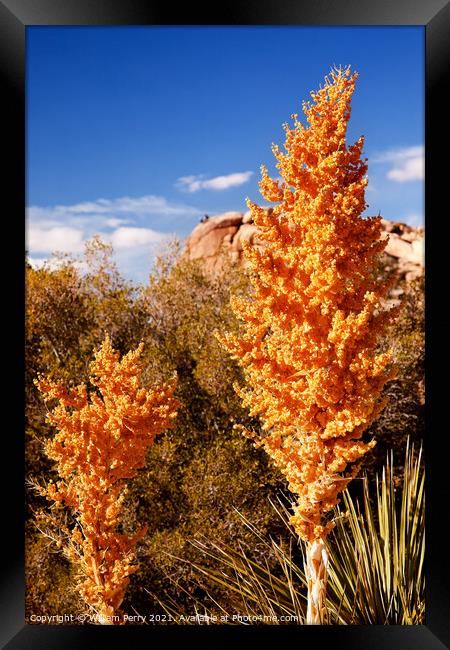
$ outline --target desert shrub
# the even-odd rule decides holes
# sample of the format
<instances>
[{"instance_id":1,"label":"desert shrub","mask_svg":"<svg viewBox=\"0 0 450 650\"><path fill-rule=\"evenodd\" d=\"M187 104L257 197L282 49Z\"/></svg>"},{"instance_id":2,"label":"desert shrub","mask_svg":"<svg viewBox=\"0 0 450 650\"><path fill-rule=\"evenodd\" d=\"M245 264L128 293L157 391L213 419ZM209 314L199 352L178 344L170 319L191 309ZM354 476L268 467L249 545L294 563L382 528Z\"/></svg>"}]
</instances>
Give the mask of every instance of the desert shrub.
<instances>
[{"instance_id":1,"label":"desert shrub","mask_svg":"<svg viewBox=\"0 0 450 650\"><path fill-rule=\"evenodd\" d=\"M62 616L69 613L76 615L82 611L82 604L78 595L75 590L73 572L69 562L56 551L44 536L36 534L32 527L28 526L25 545L26 567L26 579L25 602L27 624L40 623L29 618L33 615L46 616Z\"/></svg>"},{"instance_id":2,"label":"desert shrub","mask_svg":"<svg viewBox=\"0 0 450 650\"><path fill-rule=\"evenodd\" d=\"M111 249L97 239L90 243L85 256L86 272L82 273L73 259L56 268L28 269L27 304L28 381L27 386L28 419L27 474L40 483L57 479L43 451L43 443L51 433L45 419L45 407L36 394L32 379L40 372L71 386L87 380L89 361L105 334L109 334L113 346L124 354L143 340L143 385L148 386L165 380L176 372L178 376L177 398L182 404L173 432L159 438L148 452L145 467L137 478L131 481L124 507L123 530L128 533L147 523L148 534L138 550L139 573L132 576L123 607L135 607L143 614L156 605L147 592L161 593L167 583L167 572L171 569L186 586L189 581L189 570L170 559L169 554L190 556L194 550L185 540L201 528L233 544L245 538L246 530L234 513L233 507L251 511L263 527L271 525L267 495L283 486L278 475L259 451L248 448L233 431L233 422L242 421L257 426L241 407L231 385L239 378L239 370L221 349L211 332L225 322L230 329L235 326L229 307L230 290L245 291L246 279L237 269L227 268L221 276L212 277L204 273L200 264L184 260L175 244L159 261L150 277L148 286L142 290L122 280L110 259ZM28 597L28 611L38 612L50 582L47 563L35 566L35 555L29 554L28 573L37 584ZM33 491L28 498L30 516L42 505ZM29 534L30 543L39 544L39 533L34 531ZM64 563L55 558L62 576L66 570Z\"/></svg>"},{"instance_id":3,"label":"desert shrub","mask_svg":"<svg viewBox=\"0 0 450 650\"><path fill-rule=\"evenodd\" d=\"M283 487L278 473L259 450L249 449L233 429L233 423L244 419L247 423L258 426L242 408L231 386L240 377L240 370L226 355L213 335L213 331L226 322L232 329L237 326L229 307L230 291L245 291L247 279L237 268L226 267L220 276L206 275L199 262L190 262L172 250L168 257L161 259L151 277L145 298L148 314L145 348L148 355L147 373L158 376L176 370L178 378L177 397L182 403L174 429L149 451L147 469L134 483L130 491L130 501L135 504L136 516L149 525L149 533L141 549L141 571L133 577L128 598L141 613L157 605L157 599L150 600L148 591L155 595L169 592L182 604L185 600L184 589L189 590L191 571L188 565L170 559L170 555L199 559L199 552L186 541L201 531L234 545L245 542L247 531L234 508L251 512L265 529L272 525L267 496ZM169 573L178 582L175 589L166 579Z\"/></svg>"},{"instance_id":4,"label":"desert shrub","mask_svg":"<svg viewBox=\"0 0 450 650\"><path fill-rule=\"evenodd\" d=\"M135 545L146 533L145 527L130 535L122 534L122 507L128 479L133 478L145 462L146 451L158 434L172 426L178 403L173 397L177 379L146 390L140 386L142 342L134 351L128 352L121 360L107 336L90 365L90 385L84 383L69 389L61 382L55 382L42 375L35 381L45 402L52 404L46 418L57 432L45 445L46 454L54 461L59 480L35 487L39 494L52 502L52 507L39 512L38 522L42 522L41 530L63 553L76 568L76 586L90 613L97 614L103 622L119 622L121 615L120 609L129 581L129 576L138 570L135 560Z\"/></svg>"},{"instance_id":5,"label":"desert shrub","mask_svg":"<svg viewBox=\"0 0 450 650\"><path fill-rule=\"evenodd\" d=\"M73 257L56 257L56 265L52 261L39 270L26 265L26 373L25 377L26 403L25 473L28 481L44 483L58 478L44 450L45 444L51 434L51 429L45 419L47 410L33 381L40 373L71 386L87 381L92 354L107 333L112 333L115 346L122 354L137 345L146 316L140 308L139 289L121 279L111 258L112 249L95 237L87 244L82 266ZM40 532L30 524L43 502L34 489L28 489L27 494L27 551L25 558L27 586L27 614L39 614L52 593L51 603L66 602L66 581L55 580L55 574L66 576L68 563L56 553L42 555ZM51 562L36 560L42 557L51 557ZM39 549L37 556L33 549Z\"/></svg>"},{"instance_id":6,"label":"desert shrub","mask_svg":"<svg viewBox=\"0 0 450 650\"><path fill-rule=\"evenodd\" d=\"M94 350L99 346L108 333L115 347L122 355L138 345L145 319L139 290L121 277L111 258L112 249L96 238L87 243L83 262L87 271L83 273L76 259L68 257L60 259L57 265L48 264L39 270L27 265L26 280L26 456L27 475L50 471L50 466L43 452L43 442L50 431L45 422L46 409L32 380L40 373L71 386L88 380L89 364Z\"/></svg>"},{"instance_id":7,"label":"desert shrub","mask_svg":"<svg viewBox=\"0 0 450 650\"><path fill-rule=\"evenodd\" d=\"M402 308L379 348L383 351L389 347L399 374L386 388L384 393L388 398L387 404L380 416L367 431L378 442L371 452L364 460L364 467L373 480L377 468L382 464L388 450L392 450L396 474L401 474L403 463L403 451L407 438L416 443L425 437L425 390L424 386L425 360L425 311L424 274L410 281L396 281L394 289L403 292L401 296Z\"/></svg>"},{"instance_id":8,"label":"desert shrub","mask_svg":"<svg viewBox=\"0 0 450 650\"><path fill-rule=\"evenodd\" d=\"M136 551L140 571L132 576L123 605L123 611L145 613L163 610L160 603L171 597L183 610L193 593L203 603L208 597L206 588L193 584L193 570L188 561L210 566L202 551L187 541L203 534L236 550L242 548L256 561L266 558L273 571L278 572L276 554L251 534L237 510L257 524L261 531L288 541L288 534L267 500L287 492L284 481L263 450L255 449L232 428L237 421L257 432L260 423L249 416L232 387L234 382L242 383L241 371L212 335L215 329L236 331L237 323L229 305L230 295L244 295L250 290L247 275L235 267L225 265L222 275L212 276L204 271L200 261L189 262L175 243L158 261L145 287L135 286L121 277L111 260L111 248L97 239L89 243L82 268L69 258L56 267L27 268L26 303L27 417L26 474L42 482L57 479L42 448L51 431L45 420L46 409L32 380L41 372L70 386L86 381L93 352L108 333L114 346L122 355L143 341L143 386L167 380L176 370L178 377L176 396L182 404L173 431L158 438L148 452L144 469L130 484L124 507L123 530L128 533L148 524L149 532ZM396 458L401 458L402 442L414 423L417 440L422 424L421 405L415 389L423 360L423 293L407 283L405 297L409 306L401 313L399 329L388 336L395 337L394 348L403 365L393 385L399 385L405 399L398 400L398 394L373 429L378 443L367 459L378 453L381 464L385 458L384 436L391 436ZM27 613L70 613L78 607L68 563L49 549L31 522L27 526ZM42 503L32 490L28 494L29 520ZM235 599L218 584L209 592L225 603ZM367 464L368 478L374 482L376 462ZM417 418L403 417L407 403Z\"/></svg>"}]
</instances>

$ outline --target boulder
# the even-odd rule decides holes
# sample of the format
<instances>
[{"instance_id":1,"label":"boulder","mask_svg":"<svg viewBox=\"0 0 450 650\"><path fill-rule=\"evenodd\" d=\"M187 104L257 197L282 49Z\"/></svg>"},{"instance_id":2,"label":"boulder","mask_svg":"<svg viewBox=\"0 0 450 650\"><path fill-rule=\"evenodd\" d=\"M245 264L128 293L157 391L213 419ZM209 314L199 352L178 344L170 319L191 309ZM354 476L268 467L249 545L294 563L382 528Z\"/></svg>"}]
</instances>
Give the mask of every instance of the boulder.
<instances>
[{"instance_id":1,"label":"boulder","mask_svg":"<svg viewBox=\"0 0 450 650\"><path fill-rule=\"evenodd\" d=\"M223 243L230 245L233 240L233 236L238 232L238 226L228 226L226 227L217 227L209 228L204 234L193 231L196 236L194 240L188 241L188 250L190 259L217 257L220 253ZM209 223L200 225L211 225Z\"/></svg>"},{"instance_id":2,"label":"boulder","mask_svg":"<svg viewBox=\"0 0 450 650\"><path fill-rule=\"evenodd\" d=\"M410 261L411 257L414 255L411 243L402 239L398 234L391 232L386 246L384 252L387 254L397 258L401 258L406 261Z\"/></svg>"},{"instance_id":3,"label":"boulder","mask_svg":"<svg viewBox=\"0 0 450 650\"><path fill-rule=\"evenodd\" d=\"M246 223L242 223L233 239L232 244L233 251L234 250L241 252L243 249L242 243L244 240L253 243L255 235L257 234L257 228L254 224Z\"/></svg>"},{"instance_id":4,"label":"boulder","mask_svg":"<svg viewBox=\"0 0 450 650\"><path fill-rule=\"evenodd\" d=\"M262 242L258 241L257 228L253 223L250 210L246 213L231 211L210 218L206 221L197 225L186 241L185 255L190 259L203 259L205 268L212 272L219 272L223 266L223 262L226 256L234 263L245 264L242 242L247 241L256 246L263 246ZM422 228L414 228L403 223L381 219L383 239L388 233L389 237L384 253L386 266L396 270L398 275L409 280L422 274L424 266L424 232Z\"/></svg>"},{"instance_id":5,"label":"boulder","mask_svg":"<svg viewBox=\"0 0 450 650\"><path fill-rule=\"evenodd\" d=\"M192 247L195 247L197 243L213 230L220 228L224 228L232 226L239 226L242 222L243 213L238 212L227 212L210 218L206 221L199 223L192 232L188 240Z\"/></svg>"}]
</instances>

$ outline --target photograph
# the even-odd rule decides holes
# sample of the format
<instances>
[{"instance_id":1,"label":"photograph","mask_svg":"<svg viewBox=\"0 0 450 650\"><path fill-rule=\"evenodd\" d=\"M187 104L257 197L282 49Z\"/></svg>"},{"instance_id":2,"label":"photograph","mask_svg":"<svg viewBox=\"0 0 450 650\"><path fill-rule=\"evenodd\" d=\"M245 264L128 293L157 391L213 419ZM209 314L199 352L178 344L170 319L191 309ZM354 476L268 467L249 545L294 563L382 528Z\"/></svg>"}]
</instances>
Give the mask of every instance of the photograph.
<instances>
[{"instance_id":1,"label":"photograph","mask_svg":"<svg viewBox=\"0 0 450 650\"><path fill-rule=\"evenodd\" d=\"M425 295L424 118L425 96L425 26L187 25L103 26L37 25L26 28L26 245L25 620L28 625L212 626L417 626L425 623Z\"/></svg>"}]
</instances>

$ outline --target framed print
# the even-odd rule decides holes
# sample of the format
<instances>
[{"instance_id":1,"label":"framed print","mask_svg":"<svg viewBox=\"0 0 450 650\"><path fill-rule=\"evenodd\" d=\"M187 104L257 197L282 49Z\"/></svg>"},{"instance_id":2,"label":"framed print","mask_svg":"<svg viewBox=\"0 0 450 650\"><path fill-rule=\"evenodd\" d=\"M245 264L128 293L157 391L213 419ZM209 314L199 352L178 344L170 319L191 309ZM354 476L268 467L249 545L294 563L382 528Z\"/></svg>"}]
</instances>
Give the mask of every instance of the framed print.
<instances>
[{"instance_id":1,"label":"framed print","mask_svg":"<svg viewBox=\"0 0 450 650\"><path fill-rule=\"evenodd\" d=\"M5 453L4 568L1 581L2 647L78 648L118 639L118 643L196 643L205 648L262 640L329 643L346 648L442 648L450 646L448 554L445 529L447 493L444 418L447 319L443 262L444 162L449 9L443 0L426 3L272 3L172 12L160 3L78 2L0 0L0 55L4 93L8 264L6 268L8 346ZM25 266L16 251L25 240Z\"/></svg>"}]
</instances>

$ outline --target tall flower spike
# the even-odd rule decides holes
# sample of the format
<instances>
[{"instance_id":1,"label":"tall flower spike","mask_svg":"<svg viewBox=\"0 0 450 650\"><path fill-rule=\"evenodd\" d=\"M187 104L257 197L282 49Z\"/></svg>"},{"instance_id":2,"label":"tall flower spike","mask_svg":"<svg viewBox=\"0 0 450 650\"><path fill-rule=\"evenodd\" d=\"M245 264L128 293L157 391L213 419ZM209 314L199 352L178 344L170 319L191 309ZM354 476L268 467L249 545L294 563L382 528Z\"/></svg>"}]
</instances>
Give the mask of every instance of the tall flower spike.
<instances>
[{"instance_id":1,"label":"tall flower spike","mask_svg":"<svg viewBox=\"0 0 450 650\"><path fill-rule=\"evenodd\" d=\"M387 296L388 284L376 278L377 261L387 242L381 240L381 217L364 218L367 163L361 158L364 140L362 136L352 145L346 145L347 124L350 117L350 103L358 74L347 69L332 69L320 90L311 93L312 101L302 105L309 126L302 126L295 114L293 127L285 126L285 152L273 146L281 181L272 180L262 166L261 192L266 200L277 204L268 211L248 201L260 238L265 245L262 251L246 245L244 251L249 263L254 292L250 298L234 299L231 306L243 323L241 335L219 334L218 338L243 368L247 386L238 391L252 416L260 416L265 434L255 443L264 447L283 473L296 500L291 523L311 550L308 562L310 580L310 622L320 622L323 618L323 599L327 561L323 541L334 524L325 518L337 502L339 494L356 473L357 462L375 443L361 441L362 433L379 414L384 405L381 395L384 384L394 376L390 355L376 353L377 342L395 312L382 310L382 299Z\"/></svg>"},{"instance_id":2,"label":"tall flower spike","mask_svg":"<svg viewBox=\"0 0 450 650\"><path fill-rule=\"evenodd\" d=\"M117 352L113 350L110 340L106 338L90 367L91 371L90 383L97 389L89 395L84 383L73 389L66 389L63 385L41 377L35 382L47 401L58 400L46 417L58 431L46 445L46 453L55 463L60 479L57 484L50 483L43 492L50 501L64 504L71 509L74 523L72 529L66 531L64 551L77 570L77 589L89 608L105 623L115 621L129 581L129 576L139 568L134 562L134 547L147 530L141 530L131 537L118 532L127 480L135 476L138 469L144 465L146 451L159 433L171 426L179 403L173 396L176 384L175 380L150 390L139 387L139 382L142 366L140 359L142 344L120 360Z\"/></svg>"}]
</instances>

